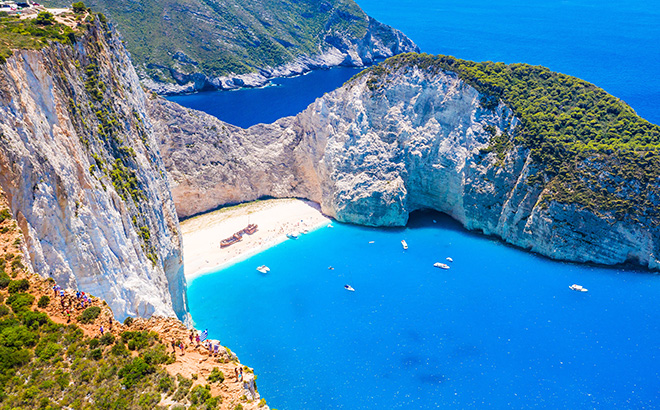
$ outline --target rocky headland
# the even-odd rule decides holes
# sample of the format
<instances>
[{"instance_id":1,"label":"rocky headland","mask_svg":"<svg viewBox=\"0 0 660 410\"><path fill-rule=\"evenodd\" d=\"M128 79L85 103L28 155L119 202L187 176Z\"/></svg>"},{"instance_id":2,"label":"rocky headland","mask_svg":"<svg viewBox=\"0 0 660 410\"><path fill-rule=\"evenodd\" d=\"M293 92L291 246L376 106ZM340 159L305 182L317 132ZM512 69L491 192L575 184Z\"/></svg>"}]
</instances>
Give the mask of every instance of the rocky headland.
<instances>
[{"instance_id":1,"label":"rocky headland","mask_svg":"<svg viewBox=\"0 0 660 410\"><path fill-rule=\"evenodd\" d=\"M604 113L603 124L590 123L612 134L617 126L632 130L628 148L617 153L594 136L572 124L569 132L583 132L588 136L558 150L556 140L567 136L541 132L529 133L544 123L529 116L530 108L523 110L503 85L492 86L485 75L479 77L468 70L483 69L478 64L411 54L393 59L354 78L339 89L318 99L299 115L243 130L202 113L184 108L157 97L147 103L172 184L173 195L179 217L191 216L226 204L244 202L265 196L306 198L320 204L323 212L341 221L374 226L404 226L410 213L419 209L433 209L448 214L470 229L497 236L509 243L560 260L613 264L631 262L653 269L659 268L660 242L657 210L658 176L654 150L633 146L637 138L656 139L658 127L638 118L629 107L590 84L537 67L492 65L535 80L539 77L560 83L568 82L579 91L572 91L580 102L568 107L572 116L583 115L585 104L580 98L596 98ZM621 165L621 154L640 166L635 173Z\"/></svg>"},{"instance_id":2,"label":"rocky headland","mask_svg":"<svg viewBox=\"0 0 660 410\"><path fill-rule=\"evenodd\" d=\"M400 31L381 23L368 16L368 26L364 35L358 38L347 35L326 35L317 53L298 56L292 61L273 67L269 66L259 67L255 72L217 76L213 76L200 72L187 73L173 68L168 69L169 74L174 78L175 82L163 82L157 81L145 74L142 75L142 83L152 91L162 95L184 94L204 90L228 90L242 88L253 88L266 86L273 78L294 76L318 69L326 69L339 66L354 67L365 67L397 54L420 50L418 47ZM195 60L185 57L189 64L198 65Z\"/></svg>"}]
</instances>

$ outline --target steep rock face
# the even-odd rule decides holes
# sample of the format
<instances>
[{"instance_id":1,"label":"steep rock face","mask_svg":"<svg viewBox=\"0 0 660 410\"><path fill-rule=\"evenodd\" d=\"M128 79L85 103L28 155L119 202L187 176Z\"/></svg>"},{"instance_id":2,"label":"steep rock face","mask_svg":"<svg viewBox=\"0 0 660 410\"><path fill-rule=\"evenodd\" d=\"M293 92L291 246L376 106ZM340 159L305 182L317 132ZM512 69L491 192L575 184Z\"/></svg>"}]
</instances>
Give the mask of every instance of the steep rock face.
<instances>
[{"instance_id":1,"label":"steep rock face","mask_svg":"<svg viewBox=\"0 0 660 410\"><path fill-rule=\"evenodd\" d=\"M84 37L73 46L54 44L40 51L17 51L0 69L0 183L26 239L29 264L34 272L55 278L62 286L82 290L105 299L118 317L158 315L188 317L182 264L181 235L163 164L146 115L144 92L122 44L109 28L97 20L89 26Z\"/></svg>"},{"instance_id":2,"label":"steep rock face","mask_svg":"<svg viewBox=\"0 0 660 410\"><path fill-rule=\"evenodd\" d=\"M651 268L659 268L660 236L657 227L615 218L607 213L594 213L577 205L542 200L543 188L527 181L537 170L528 150L517 146L502 156L488 149L491 138L504 132L512 136L519 121L505 104L486 108L481 104L488 99L451 72L430 72L416 67L405 67L377 81L370 72L317 100L298 116L282 119L271 125L258 125L245 130L233 127L202 113L185 109L161 99L150 100L148 108L159 138L173 186L173 195L180 216L189 216L224 204L252 200L264 195L304 197L320 203L325 213L341 221L378 226L404 225L411 211L427 208L447 213L470 229L498 236L508 242L556 259L611 264L633 261Z\"/></svg>"},{"instance_id":3,"label":"steep rock face","mask_svg":"<svg viewBox=\"0 0 660 410\"><path fill-rule=\"evenodd\" d=\"M169 68L170 73L176 80L176 84L158 82L145 76L142 80L143 84L153 91L163 95L173 94L188 93L206 89L234 89L246 87L260 87L266 85L272 78L299 75L315 69L325 69L338 66L363 67L397 54L409 52L418 52L419 48L403 33L372 18L368 17L368 25L365 35L360 38L344 35L326 35L317 54L298 56L295 60L276 67L260 67L258 72L216 77L209 77L206 73L196 72L188 74ZM186 62L190 59L183 57ZM189 63L197 65L195 61Z\"/></svg>"}]
</instances>

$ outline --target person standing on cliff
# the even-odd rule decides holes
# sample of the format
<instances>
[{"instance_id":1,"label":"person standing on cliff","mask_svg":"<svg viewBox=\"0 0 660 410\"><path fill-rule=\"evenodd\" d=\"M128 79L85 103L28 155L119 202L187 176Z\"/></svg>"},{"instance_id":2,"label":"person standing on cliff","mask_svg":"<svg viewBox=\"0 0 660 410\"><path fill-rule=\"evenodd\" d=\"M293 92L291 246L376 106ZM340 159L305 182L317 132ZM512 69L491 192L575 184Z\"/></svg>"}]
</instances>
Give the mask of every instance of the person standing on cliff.
<instances>
[{"instance_id":1,"label":"person standing on cliff","mask_svg":"<svg viewBox=\"0 0 660 410\"><path fill-rule=\"evenodd\" d=\"M238 369L239 368L235 367L235 371L236 381L239 382L239 376Z\"/></svg>"},{"instance_id":2,"label":"person standing on cliff","mask_svg":"<svg viewBox=\"0 0 660 410\"><path fill-rule=\"evenodd\" d=\"M171 342L171 346L173 350L173 353L176 354L176 343L174 339L172 339Z\"/></svg>"}]
</instances>

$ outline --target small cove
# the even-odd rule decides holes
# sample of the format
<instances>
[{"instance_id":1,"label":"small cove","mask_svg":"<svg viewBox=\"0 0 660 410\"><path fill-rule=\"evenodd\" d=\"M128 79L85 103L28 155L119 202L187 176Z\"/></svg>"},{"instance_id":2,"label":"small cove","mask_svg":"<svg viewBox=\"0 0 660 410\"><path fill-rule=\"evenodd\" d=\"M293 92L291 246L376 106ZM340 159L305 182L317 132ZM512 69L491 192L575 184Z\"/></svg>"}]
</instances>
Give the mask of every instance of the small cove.
<instances>
[{"instance_id":1,"label":"small cove","mask_svg":"<svg viewBox=\"0 0 660 410\"><path fill-rule=\"evenodd\" d=\"M243 362L256 368L260 392L274 408L418 408L441 407L464 408L470 406L525 407L534 403L550 408L623 407L650 406L658 400L657 384L660 359L656 341L660 336L657 289L659 276L647 273L556 262L506 246L498 241L468 232L443 214L415 213L406 229L376 229L334 223L335 228L325 228L281 244L220 272L196 278L189 286L190 310L198 328L209 328L209 335L235 350ZM450 270L437 269L431 265L449 256L454 259ZM586 294L567 289L574 282L590 288ZM263 263L272 270L265 276L255 270ZM405 239L411 248L403 252L400 240ZM347 293L342 285L351 284L357 291Z\"/></svg>"}]
</instances>

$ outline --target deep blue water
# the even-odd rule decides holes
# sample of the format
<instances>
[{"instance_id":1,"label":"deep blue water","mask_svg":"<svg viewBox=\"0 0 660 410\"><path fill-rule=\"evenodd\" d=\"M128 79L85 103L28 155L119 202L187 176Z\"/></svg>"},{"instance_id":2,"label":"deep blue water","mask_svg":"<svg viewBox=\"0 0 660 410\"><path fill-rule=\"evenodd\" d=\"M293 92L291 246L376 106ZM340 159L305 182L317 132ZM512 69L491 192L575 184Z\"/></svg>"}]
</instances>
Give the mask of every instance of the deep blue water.
<instances>
[{"instance_id":1,"label":"deep blue water","mask_svg":"<svg viewBox=\"0 0 660 410\"><path fill-rule=\"evenodd\" d=\"M641 272L598 268L556 262L503 245L497 241L467 232L447 217L435 214L416 214L406 229L376 229L338 224L286 242L220 272L195 279L189 286L190 307L196 326L235 350L243 362L257 369L259 392L277 409L490 407L597 408L652 408L660 405L660 311L660 276ZM454 259L450 271L432 267L449 256ZM567 289L573 283L583 284L590 292L580 293ZM263 263L272 270L265 276L255 270ZM403 251L399 240L406 239L410 249ZM343 284L353 285L355 292L345 291Z\"/></svg>"},{"instance_id":2,"label":"deep blue water","mask_svg":"<svg viewBox=\"0 0 660 410\"><path fill-rule=\"evenodd\" d=\"M478 61L522 62L547 66L553 70L582 78L599 86L628 103L643 117L656 124L660 123L660 11L660 0L637 1L627 0L612 1L592 0L545 0L541 1L507 0L495 2L484 0L460 1L438 0L358 0L358 4L370 15L403 31L420 46L422 52L453 55L460 58ZM229 92L214 92L170 98L184 106L202 110L230 123L244 127L298 113L317 98L340 85L355 73L355 69L340 68L316 72L299 78L275 80L280 87Z\"/></svg>"},{"instance_id":3,"label":"deep blue water","mask_svg":"<svg viewBox=\"0 0 660 410\"><path fill-rule=\"evenodd\" d=\"M274 79L271 85L263 88L226 91L212 91L186 95L168 97L169 100L176 102L186 107L203 111L233 125L245 128L258 123L271 123L282 117L294 115L302 111L317 98L339 87L345 82L361 70L355 68L340 67L332 69L313 71L301 76Z\"/></svg>"}]
</instances>

